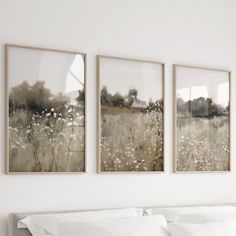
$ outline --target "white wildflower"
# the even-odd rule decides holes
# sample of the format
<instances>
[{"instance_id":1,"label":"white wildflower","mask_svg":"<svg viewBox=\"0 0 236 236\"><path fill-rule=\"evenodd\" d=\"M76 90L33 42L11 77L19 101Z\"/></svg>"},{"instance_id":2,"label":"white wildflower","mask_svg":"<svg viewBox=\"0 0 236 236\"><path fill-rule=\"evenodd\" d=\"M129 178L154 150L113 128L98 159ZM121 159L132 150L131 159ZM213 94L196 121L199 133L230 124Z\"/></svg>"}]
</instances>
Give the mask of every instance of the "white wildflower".
<instances>
[{"instance_id":1,"label":"white wildflower","mask_svg":"<svg viewBox=\"0 0 236 236\"><path fill-rule=\"evenodd\" d=\"M73 126L72 125L72 122L68 122L67 125L69 127Z\"/></svg>"}]
</instances>

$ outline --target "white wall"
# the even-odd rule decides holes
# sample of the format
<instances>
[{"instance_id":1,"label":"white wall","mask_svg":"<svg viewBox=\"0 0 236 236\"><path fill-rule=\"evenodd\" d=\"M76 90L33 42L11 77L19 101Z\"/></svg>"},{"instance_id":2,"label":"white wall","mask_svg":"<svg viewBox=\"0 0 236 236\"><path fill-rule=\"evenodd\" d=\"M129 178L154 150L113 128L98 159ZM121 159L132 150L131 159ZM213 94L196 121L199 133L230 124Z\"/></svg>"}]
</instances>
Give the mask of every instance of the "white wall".
<instances>
[{"instance_id":1,"label":"white wall","mask_svg":"<svg viewBox=\"0 0 236 236\"><path fill-rule=\"evenodd\" d=\"M236 179L235 140L236 136L235 113L232 114L232 142L233 172L224 174L172 174L172 167L172 63L182 63L223 68L232 70L234 76L236 69L236 0L49 0L0 0L0 40L2 44L11 43L88 52L88 102L87 125L88 129L87 142L88 175L28 175L8 176L4 174L5 159L4 154L4 90L2 73L0 79L0 161L0 235L5 236L7 232L7 216L9 212L91 208L158 205L173 204L190 204L236 202ZM96 82L95 73L95 54L104 54L154 60L166 62L166 117L165 142L166 174L145 174L99 175L95 173L96 161L96 150L95 86ZM232 86L232 107L234 112L236 93L236 84L233 77Z\"/></svg>"}]
</instances>

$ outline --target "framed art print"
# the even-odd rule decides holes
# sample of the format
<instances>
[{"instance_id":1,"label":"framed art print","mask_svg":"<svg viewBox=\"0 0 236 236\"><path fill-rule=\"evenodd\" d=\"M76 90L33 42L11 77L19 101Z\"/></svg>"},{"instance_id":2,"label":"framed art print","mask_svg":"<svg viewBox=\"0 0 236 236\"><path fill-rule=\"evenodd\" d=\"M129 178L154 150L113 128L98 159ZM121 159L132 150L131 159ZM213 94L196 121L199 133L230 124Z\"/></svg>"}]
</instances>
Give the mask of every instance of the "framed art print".
<instances>
[{"instance_id":1,"label":"framed art print","mask_svg":"<svg viewBox=\"0 0 236 236\"><path fill-rule=\"evenodd\" d=\"M7 116L6 121L7 157L7 173L72 173L85 172L85 111L86 55L82 53L48 49L29 47L14 45L5 45L5 52L6 95L6 112Z\"/></svg>"},{"instance_id":2,"label":"framed art print","mask_svg":"<svg viewBox=\"0 0 236 236\"><path fill-rule=\"evenodd\" d=\"M103 56L97 56L97 68L98 72L97 89L97 114L98 128L97 132L98 136L98 172L104 173L133 172L159 172L164 170L164 97L164 64L156 62L122 58Z\"/></svg>"},{"instance_id":3,"label":"framed art print","mask_svg":"<svg viewBox=\"0 0 236 236\"><path fill-rule=\"evenodd\" d=\"M195 171L199 172L214 171L230 171L230 79L231 75L230 71L180 65L174 65L174 152L174 167L175 171Z\"/></svg>"}]
</instances>

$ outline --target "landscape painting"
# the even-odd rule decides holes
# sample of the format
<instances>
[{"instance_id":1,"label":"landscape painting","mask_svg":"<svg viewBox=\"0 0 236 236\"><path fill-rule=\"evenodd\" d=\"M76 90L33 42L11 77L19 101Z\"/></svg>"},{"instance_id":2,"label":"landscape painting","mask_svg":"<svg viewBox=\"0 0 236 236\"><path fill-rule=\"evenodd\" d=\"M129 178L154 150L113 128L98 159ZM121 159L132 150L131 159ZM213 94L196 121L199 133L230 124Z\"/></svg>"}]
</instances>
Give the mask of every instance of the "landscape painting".
<instances>
[{"instance_id":1,"label":"landscape painting","mask_svg":"<svg viewBox=\"0 0 236 236\"><path fill-rule=\"evenodd\" d=\"M119 58L102 56L98 56L98 99L97 97L98 106L98 172L154 172L164 171L164 119L163 115L164 109L163 101L164 65L160 63L154 62Z\"/></svg>"},{"instance_id":2,"label":"landscape painting","mask_svg":"<svg viewBox=\"0 0 236 236\"><path fill-rule=\"evenodd\" d=\"M202 171L230 171L230 72L228 71L187 66L174 65L175 113L175 171Z\"/></svg>"},{"instance_id":3,"label":"landscape painting","mask_svg":"<svg viewBox=\"0 0 236 236\"><path fill-rule=\"evenodd\" d=\"M6 127L7 131L7 173L40 173L85 172L85 65L86 55L80 53L38 48L26 47L14 45L5 45L6 63L6 91L7 123Z\"/></svg>"}]
</instances>

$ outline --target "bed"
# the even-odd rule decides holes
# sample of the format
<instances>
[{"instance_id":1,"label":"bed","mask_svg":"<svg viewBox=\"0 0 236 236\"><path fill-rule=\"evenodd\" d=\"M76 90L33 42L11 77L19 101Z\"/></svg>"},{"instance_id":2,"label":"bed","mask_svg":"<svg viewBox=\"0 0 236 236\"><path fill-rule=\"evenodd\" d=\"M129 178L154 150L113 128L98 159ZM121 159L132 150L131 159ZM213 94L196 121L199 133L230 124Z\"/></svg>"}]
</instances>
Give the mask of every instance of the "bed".
<instances>
[{"instance_id":1,"label":"bed","mask_svg":"<svg viewBox=\"0 0 236 236\"><path fill-rule=\"evenodd\" d=\"M21 227L20 230L17 226L18 221L28 216L38 214L36 215L47 214L74 213L78 212L95 211L108 210L112 210L110 209L90 209L86 210L60 211L38 212L18 213L11 213L9 216L9 221L8 219L9 225L9 236L32 236L30 232L26 228L22 229ZM145 207L142 209L154 209L158 212L162 212L162 209L167 209L165 208L171 209L186 208L190 208L209 207L227 206L231 207L230 206L236 207L236 204L225 204L213 205L209 204L207 205L190 205L170 206L159 206Z\"/></svg>"}]
</instances>

